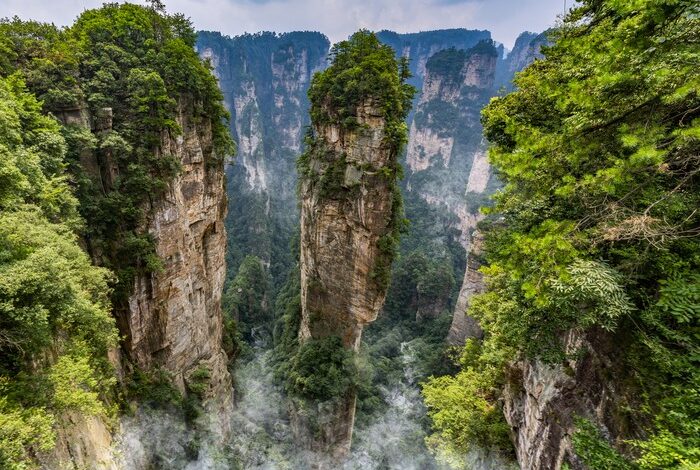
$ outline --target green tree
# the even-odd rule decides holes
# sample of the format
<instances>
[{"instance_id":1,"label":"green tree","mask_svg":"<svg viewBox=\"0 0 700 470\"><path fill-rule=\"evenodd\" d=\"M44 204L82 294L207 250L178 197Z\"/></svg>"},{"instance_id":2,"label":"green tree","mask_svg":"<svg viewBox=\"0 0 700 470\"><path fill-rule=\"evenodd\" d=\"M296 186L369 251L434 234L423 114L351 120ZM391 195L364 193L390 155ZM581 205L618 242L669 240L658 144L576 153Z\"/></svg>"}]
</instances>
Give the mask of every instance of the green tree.
<instances>
[{"instance_id":1,"label":"green tree","mask_svg":"<svg viewBox=\"0 0 700 470\"><path fill-rule=\"evenodd\" d=\"M225 315L231 320L235 322L235 329L249 342L259 339L264 341L272 337L273 316L269 298L269 277L260 259L249 255L243 260L237 274L227 288L223 296L222 303Z\"/></svg>"},{"instance_id":2,"label":"green tree","mask_svg":"<svg viewBox=\"0 0 700 470\"><path fill-rule=\"evenodd\" d=\"M194 50L194 32L191 23L181 15L168 15L158 8L149 8L131 4L107 3L102 8L84 11L72 27L60 30L53 26L34 22L23 22L18 19L0 21L0 44L7 44L11 53L4 68L4 74L15 73L24 77L29 89L42 99L44 110L58 115L78 109L92 120L94 131L91 136L85 122L65 125L62 130L67 146L68 169L76 185L80 213L86 221L84 235L90 252L117 275L113 298L116 308L123 308L137 274L155 271L160 267L151 238L143 229L147 208L152 197L162 193L180 170L179 161L160 145L165 139L178 137L182 133L177 117L210 128L212 133L211 152L205 153L207 169L219 169L225 156L233 154L233 145L225 122L228 117L216 80ZM85 169L82 158L87 154L94 154L96 162L105 162L99 175Z\"/></svg>"},{"instance_id":3,"label":"green tree","mask_svg":"<svg viewBox=\"0 0 700 470\"><path fill-rule=\"evenodd\" d=\"M698 170L700 143L700 34L699 5L692 1L641 0L632 2L616 0L584 0L551 35L552 46L545 48L546 59L535 62L516 78L517 91L494 101L482 112L485 133L492 145L489 158L506 185L497 195L494 213L504 219L487 227L487 293L475 299L469 312L479 318L486 335L479 363L496 366L495 386L499 386L507 362L524 356L558 363L563 357L560 335L572 329L612 335L621 346L622 367L629 375L614 378L621 388L642 401L633 412L642 421L650 421L649 438L636 444L642 455L636 460L641 468L688 468L698 460L700 407L697 397L699 345L698 338L697 281L700 264L700 198ZM457 405L435 404L432 414L459 413L465 409ZM458 449L464 446L446 432L450 428L436 422L436 431ZM439 382L434 381L425 388L429 397ZM473 388L470 380L464 389Z\"/></svg>"}]
</instances>

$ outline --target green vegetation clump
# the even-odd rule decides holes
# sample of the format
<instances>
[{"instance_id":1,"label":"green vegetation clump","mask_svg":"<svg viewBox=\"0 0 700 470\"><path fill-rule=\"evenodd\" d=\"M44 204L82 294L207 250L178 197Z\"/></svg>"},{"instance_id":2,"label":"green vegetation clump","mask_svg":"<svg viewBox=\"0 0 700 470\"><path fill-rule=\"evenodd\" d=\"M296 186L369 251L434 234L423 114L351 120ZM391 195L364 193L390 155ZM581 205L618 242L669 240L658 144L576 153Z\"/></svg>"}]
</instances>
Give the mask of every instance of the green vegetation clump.
<instances>
[{"instance_id":1,"label":"green vegetation clump","mask_svg":"<svg viewBox=\"0 0 700 470\"><path fill-rule=\"evenodd\" d=\"M166 370L161 368L156 368L146 371L137 368L129 375L126 385L127 397L151 408L160 409L171 407L181 407L183 398L182 394L174 387L172 374Z\"/></svg>"},{"instance_id":2,"label":"green vegetation clump","mask_svg":"<svg viewBox=\"0 0 700 470\"><path fill-rule=\"evenodd\" d=\"M55 443L54 427L63 412L71 411L86 415L106 415L112 413L106 401L115 382L111 368L106 359L107 350L116 345L117 333L110 311L108 282L111 276L107 270L94 266L79 245L75 231L83 225L77 211L77 201L69 185L65 169L66 143L55 120L42 114L40 102L28 92L22 80L17 75L0 79L0 467L11 469L35 468L33 457L37 452L51 450Z\"/></svg>"},{"instance_id":3,"label":"green vegetation clump","mask_svg":"<svg viewBox=\"0 0 700 470\"><path fill-rule=\"evenodd\" d=\"M243 340L251 343L257 339L268 340L272 335L273 313L268 297L269 293L269 277L260 259L250 255L245 258L232 282L228 286L222 298L222 305L224 313L226 326L225 334L234 342L239 334ZM235 347L240 349L240 344Z\"/></svg>"},{"instance_id":4,"label":"green vegetation clump","mask_svg":"<svg viewBox=\"0 0 700 470\"><path fill-rule=\"evenodd\" d=\"M572 437L575 452L580 459L585 463L588 468L596 469L617 470L631 470L637 467L629 462L612 447L592 422L582 418L576 418L576 431Z\"/></svg>"},{"instance_id":5,"label":"green vegetation clump","mask_svg":"<svg viewBox=\"0 0 700 470\"><path fill-rule=\"evenodd\" d=\"M357 375L353 352L345 348L340 337L330 336L322 339L311 339L301 345L289 362L290 370L287 379L287 391L293 395L312 400L325 401L339 397L348 392L355 384Z\"/></svg>"},{"instance_id":6,"label":"green vegetation clump","mask_svg":"<svg viewBox=\"0 0 700 470\"><path fill-rule=\"evenodd\" d=\"M357 124L356 118L358 107L371 103L380 110L388 128L405 126L404 121L411 107L411 102L415 89L404 81L410 77L407 60L397 60L391 47L380 43L374 34L365 29L352 35L348 40L337 43L331 49L331 65L325 70L314 75L308 94L311 104L310 110L312 121L316 125L333 123L344 128L354 128Z\"/></svg>"},{"instance_id":7,"label":"green vegetation clump","mask_svg":"<svg viewBox=\"0 0 700 470\"><path fill-rule=\"evenodd\" d=\"M477 359L481 352L476 340L468 340L459 362L461 369L455 376L447 375L430 379L423 387L423 396L436 432L427 438L426 442L441 458L446 460L459 455L459 451L476 451L480 449L510 450L509 428L497 403L499 389L497 385L502 381L500 370ZM506 456L513 457L513 452L506 452Z\"/></svg>"},{"instance_id":8,"label":"green vegetation clump","mask_svg":"<svg viewBox=\"0 0 700 470\"><path fill-rule=\"evenodd\" d=\"M483 431L476 424L484 408L439 399L446 380L463 389L464 394L483 389L490 391L481 405L496 406L508 363L521 358L535 358L557 364L567 358L561 339L569 330L610 338L618 345L615 382L622 402L629 398L633 423L646 423L646 439L631 440L634 453L622 448L626 458L642 469L689 468L698 461L700 410L698 396L700 344L698 340L698 281L700 273L700 174L697 170L700 147L699 12L697 2L586 0L573 10L559 29L551 33L552 46L544 49L545 56L516 77L516 92L493 100L483 113L484 132L491 143L490 159L506 186L497 195L493 213L503 220L486 225L486 293L474 298L469 310L483 326L486 335L478 357L455 377L434 379L423 388L440 444L458 453L480 440L469 438ZM580 458L598 458L605 449L583 450L588 441L579 435ZM490 374L473 375L471 371L492 370Z\"/></svg>"}]
</instances>

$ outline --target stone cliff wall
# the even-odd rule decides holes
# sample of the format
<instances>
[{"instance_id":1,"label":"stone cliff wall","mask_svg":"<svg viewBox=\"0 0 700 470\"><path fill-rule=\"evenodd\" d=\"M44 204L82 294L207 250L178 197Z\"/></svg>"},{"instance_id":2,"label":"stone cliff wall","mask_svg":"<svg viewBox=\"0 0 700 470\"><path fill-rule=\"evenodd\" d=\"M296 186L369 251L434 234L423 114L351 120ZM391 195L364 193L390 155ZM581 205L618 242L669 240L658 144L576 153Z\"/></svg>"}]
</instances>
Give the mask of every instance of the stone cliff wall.
<instances>
[{"instance_id":1,"label":"stone cliff wall","mask_svg":"<svg viewBox=\"0 0 700 470\"><path fill-rule=\"evenodd\" d=\"M231 132L238 144L237 162L227 168L229 198L232 202L227 221L229 231L228 264L229 276L234 276L246 254L256 255L269 268L275 285L282 285L294 261L288 247L299 221L296 192L295 161L302 150L305 127L308 123L308 99L306 95L313 73L324 67L329 46L328 40L321 33L303 32L282 34L266 33L229 37L217 33L199 32L197 45L200 56L211 61L225 99L225 104L231 115Z\"/></svg>"},{"instance_id":2,"label":"stone cliff wall","mask_svg":"<svg viewBox=\"0 0 700 470\"><path fill-rule=\"evenodd\" d=\"M321 125L314 128L326 149L338 159L344 158L345 164L343 171L340 196L324 197L320 194L320 186L311 180L303 181L300 192L302 204L301 219L302 223L301 242L302 321L300 331L300 340L336 335L340 335L345 346L354 350L358 349L363 326L375 320L386 296L386 287L378 284L373 275L376 263L380 256L379 239L389 231L393 195L388 182L381 176L381 172L395 156L384 145L384 121L379 111L369 103L357 109L358 129L347 131L335 125ZM331 170L332 163L313 160L309 166L319 175ZM323 321L313 321L312 316L323 311Z\"/></svg>"},{"instance_id":3,"label":"stone cliff wall","mask_svg":"<svg viewBox=\"0 0 700 470\"><path fill-rule=\"evenodd\" d=\"M383 236L390 235L394 196L391 180L384 175L385 170L393 170L396 158L394 147L386 143L384 119L381 112L369 100L357 108L358 125L352 131L333 124L315 124L316 145L308 163L308 173L302 180L300 192L301 202L301 321L299 331L299 344L332 336L340 337L345 348L354 352L358 351L363 328L376 318L384 302L387 286L376 277L381 264L386 262L380 241ZM344 396L318 406L321 433L310 443L313 450L333 458L344 457L349 451L354 421L356 393L353 388ZM331 193L326 189L328 178L338 178ZM299 436L306 425L297 425Z\"/></svg>"},{"instance_id":4,"label":"stone cliff wall","mask_svg":"<svg viewBox=\"0 0 700 470\"><path fill-rule=\"evenodd\" d=\"M162 195L151 199L146 208L147 219L142 229L151 235L155 243L156 252L162 263L162 270L146 275L137 276L128 303L115 311L123 340L119 351L111 351L109 359L115 367L120 381L124 379L128 368L136 367L145 371L164 369L173 376L175 386L186 396L190 377L195 370L206 368L209 373L206 389L202 395L204 409L216 419L211 431L216 439L223 439L228 433L228 418L233 408L233 389L226 356L221 344L222 330L221 296L225 272L224 254L226 235L223 223L226 211L223 164L216 162L213 152L211 128L192 120L189 100L183 99L180 103L177 121L183 132L178 138L163 134L159 152L177 156L182 169ZM57 427L57 445L49 455L41 456L44 468L56 468L57 464L81 468L114 469L122 468L119 452L115 447L119 426L100 417L87 417L74 412L66 412ZM111 130L112 114L111 108L103 108L98 116L90 116L85 109L67 110L57 115L64 124L87 127L97 134ZM81 165L90 177L109 191L118 175L118 169L107 154L103 159L85 151L81 156ZM97 264L111 254L92 252Z\"/></svg>"},{"instance_id":5,"label":"stone cliff wall","mask_svg":"<svg viewBox=\"0 0 700 470\"><path fill-rule=\"evenodd\" d=\"M483 237L478 231L474 231L471 237L469 250L467 256L467 265L457 301L455 305L451 326L447 337L447 341L450 345L457 346L464 344L465 340L469 338L482 338L483 332L477 320L468 314L468 310L471 298L475 295L481 293L485 290L483 275L478 271L482 264L481 256L483 256Z\"/></svg>"},{"instance_id":6,"label":"stone cliff wall","mask_svg":"<svg viewBox=\"0 0 700 470\"><path fill-rule=\"evenodd\" d=\"M146 229L154 239L157 253L163 264L163 270L136 279L133 292L129 299L127 355L134 364L147 370L162 366L174 375L176 387L186 394L189 375L197 368L207 368L211 376L205 396L208 409L222 416L232 409L232 383L227 368L227 358L222 347L222 321L221 300L225 271L226 232L224 226L226 199L222 164L214 163L211 130L202 124L193 122L185 102L181 104L177 120L184 133L178 137L162 136L161 151L179 157L181 172L169 185L163 196L152 201L148 211Z\"/></svg>"}]
</instances>

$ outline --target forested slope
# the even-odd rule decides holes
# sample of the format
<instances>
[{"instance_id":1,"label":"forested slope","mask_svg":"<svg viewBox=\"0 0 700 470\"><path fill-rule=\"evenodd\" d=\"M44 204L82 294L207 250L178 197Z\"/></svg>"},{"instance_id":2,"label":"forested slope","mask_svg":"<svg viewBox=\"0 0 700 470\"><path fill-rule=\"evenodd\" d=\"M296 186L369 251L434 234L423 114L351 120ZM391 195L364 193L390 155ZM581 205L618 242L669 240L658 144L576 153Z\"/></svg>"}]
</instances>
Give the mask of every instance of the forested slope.
<instances>
[{"instance_id":1,"label":"forested slope","mask_svg":"<svg viewBox=\"0 0 700 470\"><path fill-rule=\"evenodd\" d=\"M464 351L459 374L431 379L423 389L437 433L430 440L445 455L456 455L477 444L515 457L523 468L695 468L700 458L698 380L700 295L699 132L700 41L697 2L648 0L636 2L588 0L571 12L561 27L549 34L554 45L545 49L546 60L536 62L516 78L516 92L493 100L483 113L484 130L491 144L490 159L506 186L496 196L496 204L483 228L486 235L486 293L473 299L469 313L478 318L485 333L484 341L470 341Z\"/></svg>"}]
</instances>

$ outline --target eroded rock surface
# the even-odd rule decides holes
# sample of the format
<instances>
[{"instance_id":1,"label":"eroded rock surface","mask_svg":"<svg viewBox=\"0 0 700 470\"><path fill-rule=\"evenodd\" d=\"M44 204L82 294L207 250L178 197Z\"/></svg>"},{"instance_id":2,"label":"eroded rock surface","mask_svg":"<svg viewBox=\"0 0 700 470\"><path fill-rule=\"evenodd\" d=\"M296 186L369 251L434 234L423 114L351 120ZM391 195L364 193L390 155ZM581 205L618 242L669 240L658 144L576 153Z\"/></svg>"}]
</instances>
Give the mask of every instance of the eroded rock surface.
<instances>
[{"instance_id":1,"label":"eroded rock surface","mask_svg":"<svg viewBox=\"0 0 700 470\"><path fill-rule=\"evenodd\" d=\"M381 251L381 238L390 234L394 200L393 183L385 172L394 170L396 148L385 139L385 122L381 111L370 101L366 101L357 108L357 125L351 131L336 124L314 124L317 150L310 153L307 174L302 180L300 192L301 202L301 322L299 332L299 344L334 336L340 337L345 348L357 352L364 326L375 320L385 300L387 284L379 279L379 271L387 269L389 261ZM349 452L355 413L356 392L352 389L342 396L318 405L311 413L319 430L309 444L313 450L331 458L341 458ZM303 437L307 419L296 409L297 434Z\"/></svg>"},{"instance_id":2,"label":"eroded rock surface","mask_svg":"<svg viewBox=\"0 0 700 470\"><path fill-rule=\"evenodd\" d=\"M520 468L536 470L560 469L565 462L574 470L583 470L587 468L576 455L573 449L572 437L576 429L575 418L580 417L594 422L606 438L618 445L624 445L624 440L632 438L632 433L641 428L630 421L624 409L631 405L633 398L625 396L615 383L605 378L615 374L620 366L616 358L615 339L603 331L592 331L586 334L572 330L563 339L565 350L570 358L562 363L554 365L535 360L522 360L512 365L504 395L504 413L510 428Z\"/></svg>"},{"instance_id":3,"label":"eroded rock surface","mask_svg":"<svg viewBox=\"0 0 700 470\"><path fill-rule=\"evenodd\" d=\"M147 229L154 239L157 253L163 264L162 271L136 278L132 295L129 299L127 355L134 364L147 370L161 367L174 374L176 386L185 394L188 376L197 368L207 368L211 374L206 395L207 406L212 412L223 413L232 409L232 390L231 379L227 369L227 359L222 347L222 324L221 298L225 273L225 260L226 234L224 226L226 201L223 166L215 164L210 129L194 123L186 112L180 112L178 122L184 133L178 138L163 137L161 151L177 156L181 164L181 172L169 185L163 196L154 200L148 210Z\"/></svg>"},{"instance_id":4,"label":"eroded rock surface","mask_svg":"<svg viewBox=\"0 0 700 470\"><path fill-rule=\"evenodd\" d=\"M339 193L323 198L321 186L309 180L303 182L301 188L301 245L302 321L299 335L302 342L310 338L321 338L331 335L339 335L346 347L357 350L364 325L375 320L385 299L386 287L377 282L375 269L380 256L379 239L389 232L393 195L388 181L381 173L396 156L391 154L384 142L384 121L380 111L368 102L357 110L358 128L350 132L335 125L319 125L314 128L323 144L336 160L344 159ZM318 175L334 170L331 162L312 160L309 167ZM323 314L323 321L315 321L312 316Z\"/></svg>"}]
</instances>

